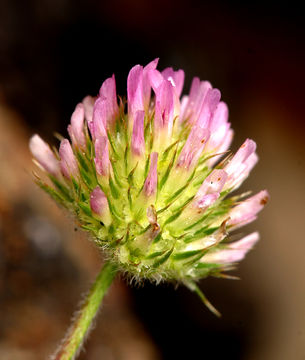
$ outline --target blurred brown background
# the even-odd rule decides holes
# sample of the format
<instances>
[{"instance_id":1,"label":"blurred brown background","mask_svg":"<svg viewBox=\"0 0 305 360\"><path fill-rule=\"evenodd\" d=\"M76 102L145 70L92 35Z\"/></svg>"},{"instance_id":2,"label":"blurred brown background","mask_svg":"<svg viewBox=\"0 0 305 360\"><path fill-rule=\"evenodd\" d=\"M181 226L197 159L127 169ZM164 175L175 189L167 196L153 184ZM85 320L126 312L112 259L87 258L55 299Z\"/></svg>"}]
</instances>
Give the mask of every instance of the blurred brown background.
<instances>
[{"instance_id":1,"label":"blurred brown background","mask_svg":"<svg viewBox=\"0 0 305 360\"><path fill-rule=\"evenodd\" d=\"M255 223L243 232L259 229L262 240L235 272L242 277L241 281L210 279L201 281L201 287L223 315L221 321L209 313L195 296L182 288L175 290L170 286L130 288L121 280L117 280L106 299L103 309L81 359L96 360L201 359L206 358L244 360L305 360L305 354L305 205L304 86L305 80L304 11L292 2L276 5L260 2L250 5L221 2L158 0L153 2L137 0L104 2L100 1L44 0L0 0L0 332L0 360L35 360L47 358L59 342L80 299L101 266L101 256L84 234L74 228L73 221L33 184L31 173L33 167L27 145L29 136L35 131L56 145L52 133L56 131L66 134L66 128L75 105L87 94L95 95L104 79L115 72L119 94L126 94L126 77L130 68L137 63L144 64L160 56L160 69L170 65L186 71L185 93L194 75L209 80L222 91L222 97L229 105L231 122L236 134L232 149L236 150L247 136L257 141L260 162L241 189L257 191L266 187L271 193L271 201Z\"/></svg>"}]
</instances>

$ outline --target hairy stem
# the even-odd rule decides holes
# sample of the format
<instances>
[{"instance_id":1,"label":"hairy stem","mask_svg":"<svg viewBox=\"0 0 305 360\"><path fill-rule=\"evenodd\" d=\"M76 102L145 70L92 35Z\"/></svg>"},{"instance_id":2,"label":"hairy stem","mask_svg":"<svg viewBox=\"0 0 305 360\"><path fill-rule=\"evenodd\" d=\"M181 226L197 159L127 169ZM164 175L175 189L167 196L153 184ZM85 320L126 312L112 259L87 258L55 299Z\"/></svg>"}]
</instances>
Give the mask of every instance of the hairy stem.
<instances>
[{"instance_id":1,"label":"hairy stem","mask_svg":"<svg viewBox=\"0 0 305 360\"><path fill-rule=\"evenodd\" d=\"M117 267L108 261L102 268L92 286L79 310L76 314L72 324L59 348L51 358L53 360L74 360L80 351L84 341L87 337L94 319L99 309L103 299L117 272Z\"/></svg>"}]
</instances>

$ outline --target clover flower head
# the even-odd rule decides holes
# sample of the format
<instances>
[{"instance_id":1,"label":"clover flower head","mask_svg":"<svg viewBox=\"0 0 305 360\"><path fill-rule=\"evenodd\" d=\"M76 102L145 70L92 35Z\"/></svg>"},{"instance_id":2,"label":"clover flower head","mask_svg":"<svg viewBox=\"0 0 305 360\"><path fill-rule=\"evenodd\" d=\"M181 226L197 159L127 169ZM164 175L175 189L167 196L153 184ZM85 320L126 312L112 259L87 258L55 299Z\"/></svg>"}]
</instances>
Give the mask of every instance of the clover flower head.
<instances>
[{"instance_id":1,"label":"clover flower head","mask_svg":"<svg viewBox=\"0 0 305 360\"><path fill-rule=\"evenodd\" d=\"M226 104L220 100L220 91L212 87L209 82L194 78L188 95L181 96L184 82L184 71L167 68L160 73L157 69L157 59L144 67L136 64L130 71L127 80L127 101L123 99L118 100L114 75L104 81L96 98L88 96L78 105L72 115L68 131L71 141L63 138L57 154L36 134L30 139L30 148L37 164L46 171L51 181L50 186L37 177L37 183L58 202L72 212L78 220L81 227L91 233L96 244L103 249L107 257L123 271L138 279L181 281L193 290L197 281L210 275L222 276L244 257L257 241L259 237L257 231L237 241L231 241L231 232L256 219L257 214L269 199L266 190L246 199L241 196L229 196L247 177L258 160L255 141L247 139L234 155L227 153L233 136L228 119L228 109Z\"/></svg>"}]
</instances>

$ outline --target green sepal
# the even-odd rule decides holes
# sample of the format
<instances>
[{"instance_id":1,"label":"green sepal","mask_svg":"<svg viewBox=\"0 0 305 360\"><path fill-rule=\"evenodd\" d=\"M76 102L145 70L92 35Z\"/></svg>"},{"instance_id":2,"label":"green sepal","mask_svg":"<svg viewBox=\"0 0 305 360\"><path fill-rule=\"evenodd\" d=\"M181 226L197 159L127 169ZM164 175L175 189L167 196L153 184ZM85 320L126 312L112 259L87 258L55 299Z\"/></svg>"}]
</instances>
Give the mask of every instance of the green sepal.
<instances>
[{"instance_id":1,"label":"green sepal","mask_svg":"<svg viewBox=\"0 0 305 360\"><path fill-rule=\"evenodd\" d=\"M202 256L206 250L204 249L197 249L199 250L194 250L177 253L176 252L173 256L172 254L172 259L175 261L179 261L188 259L195 256L199 254Z\"/></svg>"},{"instance_id":2,"label":"green sepal","mask_svg":"<svg viewBox=\"0 0 305 360\"><path fill-rule=\"evenodd\" d=\"M187 287L192 291L196 293L205 305L212 313L218 317L221 317L221 313L212 305L201 290L196 283L190 280L184 282Z\"/></svg>"},{"instance_id":3,"label":"green sepal","mask_svg":"<svg viewBox=\"0 0 305 360\"><path fill-rule=\"evenodd\" d=\"M165 226L174 221L181 215L182 211L183 210L181 210L176 212L171 216L164 222L163 226Z\"/></svg>"},{"instance_id":4,"label":"green sepal","mask_svg":"<svg viewBox=\"0 0 305 360\"><path fill-rule=\"evenodd\" d=\"M78 151L77 150L76 155L77 159L80 166L85 172L89 172L89 167L84 156Z\"/></svg>"},{"instance_id":5,"label":"green sepal","mask_svg":"<svg viewBox=\"0 0 305 360\"><path fill-rule=\"evenodd\" d=\"M159 184L158 188L159 192L165 184L169 176L170 172L173 167L175 160L177 152L177 149L176 149L167 168L164 175L163 176Z\"/></svg>"},{"instance_id":6,"label":"green sepal","mask_svg":"<svg viewBox=\"0 0 305 360\"><path fill-rule=\"evenodd\" d=\"M165 162L171 149L176 145L177 145L178 141L177 141L173 143L166 148L163 153L162 157L161 162Z\"/></svg>"},{"instance_id":7,"label":"green sepal","mask_svg":"<svg viewBox=\"0 0 305 360\"><path fill-rule=\"evenodd\" d=\"M90 176L88 176L85 170L81 168L80 171L81 176L85 184L90 191L94 188L94 185Z\"/></svg>"},{"instance_id":8,"label":"green sepal","mask_svg":"<svg viewBox=\"0 0 305 360\"><path fill-rule=\"evenodd\" d=\"M87 216L92 217L92 212L90 206L89 206L86 204L82 203L78 203L78 205L81 209Z\"/></svg>"},{"instance_id":9,"label":"green sepal","mask_svg":"<svg viewBox=\"0 0 305 360\"><path fill-rule=\"evenodd\" d=\"M64 198L59 194L52 188L48 185L44 183L40 180L35 180L36 184L49 195L56 201L60 204L66 207L66 204Z\"/></svg>"},{"instance_id":10,"label":"green sepal","mask_svg":"<svg viewBox=\"0 0 305 360\"><path fill-rule=\"evenodd\" d=\"M111 193L111 194L114 199L118 199L120 194L119 193L119 192L114 183L111 176L109 176L109 186Z\"/></svg>"},{"instance_id":11,"label":"green sepal","mask_svg":"<svg viewBox=\"0 0 305 360\"><path fill-rule=\"evenodd\" d=\"M108 130L107 133L107 135L109 142L111 146L111 148L113 152L114 157L117 159L119 159L119 156L116 150L110 134Z\"/></svg>"},{"instance_id":12,"label":"green sepal","mask_svg":"<svg viewBox=\"0 0 305 360\"><path fill-rule=\"evenodd\" d=\"M73 198L70 196L70 192L68 188L59 181L53 176L49 174L49 177L53 183L60 192L66 201L71 202L73 202Z\"/></svg>"},{"instance_id":13,"label":"green sepal","mask_svg":"<svg viewBox=\"0 0 305 360\"><path fill-rule=\"evenodd\" d=\"M164 251L157 251L155 252L154 252L145 257L146 261L147 260L153 259L162 255L166 252Z\"/></svg>"},{"instance_id":14,"label":"green sepal","mask_svg":"<svg viewBox=\"0 0 305 360\"><path fill-rule=\"evenodd\" d=\"M172 248L166 252L162 257L152 264L152 267L155 268L156 268L163 264L168 260L172 253L174 248Z\"/></svg>"}]
</instances>

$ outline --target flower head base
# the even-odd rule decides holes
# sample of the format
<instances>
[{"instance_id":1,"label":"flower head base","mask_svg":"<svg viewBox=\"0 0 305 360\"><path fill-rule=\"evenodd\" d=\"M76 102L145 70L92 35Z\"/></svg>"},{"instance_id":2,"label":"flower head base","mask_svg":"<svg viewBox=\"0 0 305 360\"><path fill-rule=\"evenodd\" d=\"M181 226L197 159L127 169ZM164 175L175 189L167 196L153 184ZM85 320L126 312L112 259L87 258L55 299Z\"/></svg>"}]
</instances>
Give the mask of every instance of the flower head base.
<instances>
[{"instance_id":1,"label":"flower head base","mask_svg":"<svg viewBox=\"0 0 305 360\"><path fill-rule=\"evenodd\" d=\"M173 280L185 283L191 288L196 280L211 275L220 276L245 256L259 238L256 232L236 242L230 240L231 231L254 220L268 199L268 193L263 191L246 200L239 196L230 197L229 193L237 188L245 179L257 161L255 141L247 139L234 156L229 156L219 164L220 157L228 150L233 134L228 121L228 110L226 104L220 101L220 92L208 82L194 78L189 95L181 97L185 72L168 68L162 72L156 71L157 59L144 67L137 65L131 69L127 81L127 109L125 113L125 101L118 103L114 75L104 82L96 99L87 96L75 109L68 130L71 140L63 139L57 157L37 134L30 139L30 147L35 159L48 174L54 185L50 186L38 179L38 184L64 206L74 213L79 220L82 228L91 232L97 245L103 248L109 258L118 264L120 269L138 278L148 278L156 281Z\"/></svg>"}]
</instances>

